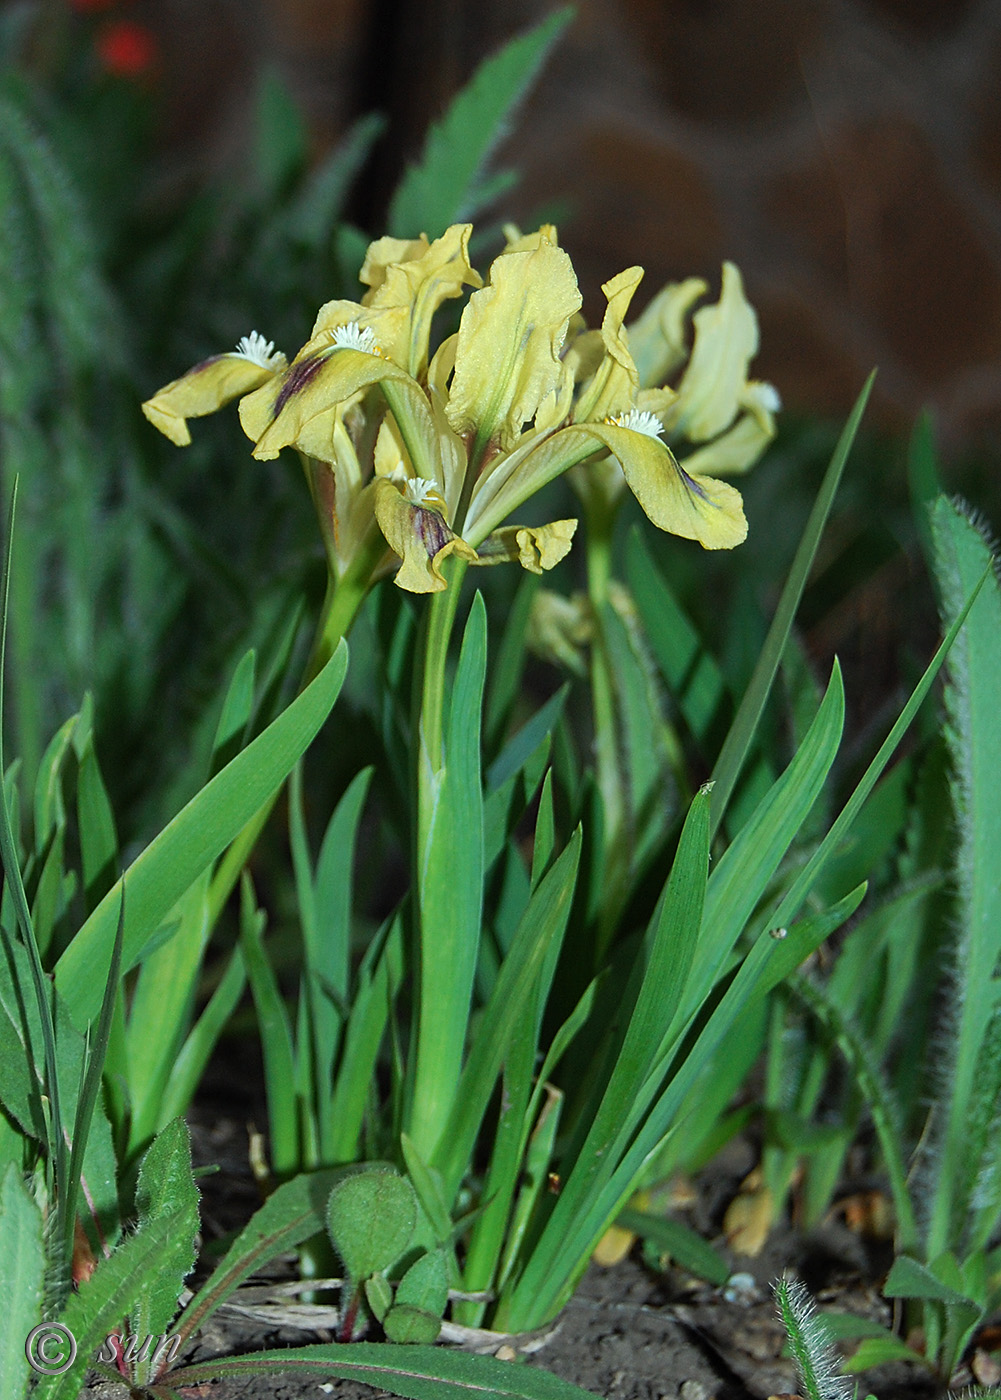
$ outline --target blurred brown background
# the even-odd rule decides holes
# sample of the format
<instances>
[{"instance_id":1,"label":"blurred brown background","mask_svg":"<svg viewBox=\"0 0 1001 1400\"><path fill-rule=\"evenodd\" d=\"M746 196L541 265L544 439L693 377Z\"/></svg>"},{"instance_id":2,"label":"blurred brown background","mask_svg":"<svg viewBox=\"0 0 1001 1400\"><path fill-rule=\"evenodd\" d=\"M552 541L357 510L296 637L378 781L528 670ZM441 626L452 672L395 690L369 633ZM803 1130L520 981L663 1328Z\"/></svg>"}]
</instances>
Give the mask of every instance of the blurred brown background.
<instances>
[{"instance_id":1,"label":"blurred brown background","mask_svg":"<svg viewBox=\"0 0 1001 1400\"><path fill-rule=\"evenodd\" d=\"M1001 0L580 0L576 21L557 48L503 155L525 172L505 211L527 223L540 211L562 205L561 238L576 260L590 316L601 316L600 282L633 262L648 269L637 306L666 279L700 272L717 284L720 259L738 261L763 324L759 372L775 381L788 407L842 413L872 365L880 366L879 404L884 423L904 427L924 403L935 409L945 447L996 443L1001 428ZM486 52L554 8L550 0L427 0L162 0L128 7L157 31L168 98L163 137L176 162L222 160L239 142L250 110L255 72L267 61L278 66L308 112L318 151L328 147L359 113L380 107L392 124L352 214L376 233L383 201L406 158L418 152L426 126Z\"/></svg>"}]
</instances>

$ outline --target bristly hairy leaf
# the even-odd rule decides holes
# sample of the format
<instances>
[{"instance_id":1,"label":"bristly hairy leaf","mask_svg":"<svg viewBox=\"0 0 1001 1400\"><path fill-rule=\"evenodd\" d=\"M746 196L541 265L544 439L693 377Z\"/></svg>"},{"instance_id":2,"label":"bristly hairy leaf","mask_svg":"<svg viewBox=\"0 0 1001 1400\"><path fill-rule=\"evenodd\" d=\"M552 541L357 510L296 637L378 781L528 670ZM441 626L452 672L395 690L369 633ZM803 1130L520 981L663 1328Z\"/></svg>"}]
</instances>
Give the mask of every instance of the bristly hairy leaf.
<instances>
[{"instance_id":1,"label":"bristly hairy leaf","mask_svg":"<svg viewBox=\"0 0 1001 1400\"><path fill-rule=\"evenodd\" d=\"M64 1373L41 1379L34 1393L38 1400L77 1400L92 1357L109 1333L121 1326L122 1319L136 1300L137 1282L155 1271L159 1260L170 1250L171 1242L183 1227L185 1211L180 1207L152 1220L125 1241L106 1259L101 1261L86 1288L70 1296L60 1320L73 1334L78 1348L75 1361Z\"/></svg>"},{"instance_id":2,"label":"bristly hairy leaf","mask_svg":"<svg viewBox=\"0 0 1001 1400\"><path fill-rule=\"evenodd\" d=\"M13 1397L22 1397L29 1374L24 1340L41 1317L45 1263L42 1212L23 1182L18 1164L11 1161L0 1183L0 1256L4 1260L0 1283L0 1308L4 1322L0 1332L0 1393Z\"/></svg>"},{"instance_id":3,"label":"bristly hairy leaf","mask_svg":"<svg viewBox=\"0 0 1001 1400\"><path fill-rule=\"evenodd\" d=\"M190 1135L183 1120L175 1119L165 1127L148 1149L140 1167L136 1195L140 1231L161 1218L169 1218L174 1226L168 1243L137 1282L136 1295L129 1308L129 1326L132 1333L142 1338L167 1334L178 1309L178 1302L184 1282L194 1266L199 1223L198 1192L192 1173ZM151 1357L140 1360L138 1380L151 1380Z\"/></svg>"},{"instance_id":4,"label":"bristly hairy leaf","mask_svg":"<svg viewBox=\"0 0 1001 1400\"><path fill-rule=\"evenodd\" d=\"M955 856L957 898L955 939L947 1008L949 1045L940 1086L941 1118L935 1129L927 1249L930 1260L947 1248L983 1248L996 1227L1000 1204L995 1150L993 1190L979 1179L999 1127L998 1095L1001 1090L1001 1047L998 1043L997 969L1001 960L1001 808L996 793L1001 761L1001 728L996 714L1001 687L1001 599L994 552L968 510L940 496L931 510L933 561L945 623L953 622L972 587L988 572L988 577L948 658L945 697L948 718L946 734L952 770L951 788L957 836Z\"/></svg>"},{"instance_id":5,"label":"bristly hairy leaf","mask_svg":"<svg viewBox=\"0 0 1001 1400\"><path fill-rule=\"evenodd\" d=\"M243 1281L273 1258L323 1230L329 1193L344 1174L343 1169L326 1169L296 1177L276 1188L236 1238L224 1257L187 1306L175 1330L184 1341L193 1334Z\"/></svg>"},{"instance_id":6,"label":"bristly hairy leaf","mask_svg":"<svg viewBox=\"0 0 1001 1400\"><path fill-rule=\"evenodd\" d=\"M360 1381L410 1400L593 1400L592 1394L540 1368L513 1365L495 1358L418 1345L398 1345L360 1342L351 1344L324 1344L258 1353L254 1356L227 1358L185 1367L171 1374L171 1385L192 1386L209 1379L265 1373L282 1373L323 1376Z\"/></svg>"},{"instance_id":7,"label":"bristly hairy leaf","mask_svg":"<svg viewBox=\"0 0 1001 1400\"><path fill-rule=\"evenodd\" d=\"M573 12L568 6L553 13L539 25L512 40L496 54L482 63L469 83L456 96L442 119L430 128L421 162L409 169L397 189L389 211L388 231L395 236L413 238L423 231L431 238L439 237L450 224L469 217L482 206L484 192L482 177L489 156L506 132L508 122L533 81L555 41L570 22Z\"/></svg>"},{"instance_id":8,"label":"bristly hairy leaf","mask_svg":"<svg viewBox=\"0 0 1001 1400\"><path fill-rule=\"evenodd\" d=\"M787 1333L794 1362L804 1397L808 1400L849 1400L854 1388L851 1382L840 1373L837 1358L825 1329L805 1288L798 1280L784 1277L774 1285L779 1314Z\"/></svg>"}]
</instances>

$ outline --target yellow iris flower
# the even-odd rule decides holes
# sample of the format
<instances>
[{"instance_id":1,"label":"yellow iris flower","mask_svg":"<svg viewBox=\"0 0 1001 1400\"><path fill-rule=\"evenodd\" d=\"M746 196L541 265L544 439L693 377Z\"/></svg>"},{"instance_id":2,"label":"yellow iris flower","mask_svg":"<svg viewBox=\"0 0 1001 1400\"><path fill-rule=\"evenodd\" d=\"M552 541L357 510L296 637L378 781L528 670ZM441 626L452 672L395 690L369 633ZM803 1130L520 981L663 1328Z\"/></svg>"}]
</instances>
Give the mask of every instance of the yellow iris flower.
<instances>
[{"instance_id":1,"label":"yellow iris flower","mask_svg":"<svg viewBox=\"0 0 1001 1400\"><path fill-rule=\"evenodd\" d=\"M261 461L292 445L305 456L333 571L342 571L373 519L400 563L395 581L412 592L444 589L443 561L452 554L478 565L514 560L536 573L552 567L569 552L576 520L535 527L504 524L542 485L590 459L622 475L654 525L712 548L732 548L747 534L740 494L714 475L745 470L773 433L774 389L747 380L747 364L757 348L757 325L734 266L725 264L720 302L695 312L692 353L684 345L686 314L706 288L698 280L665 289L631 330L623 324L643 269L630 268L605 285L608 305L600 331L586 331L580 316L581 298L572 264L550 225L524 237L513 230L484 282L468 260L470 225L454 225L435 241L382 238L371 244L360 276L367 289L360 301L338 300L321 307L311 336L289 365L256 334L235 355L215 357L168 386L143 406L148 417L177 444L190 441L186 420L240 396L240 420ZM445 301L462 295L472 287L456 333L431 352L431 320ZM694 443L695 451L680 463L665 439ZM677 390L652 384L686 363Z\"/></svg>"}]
</instances>

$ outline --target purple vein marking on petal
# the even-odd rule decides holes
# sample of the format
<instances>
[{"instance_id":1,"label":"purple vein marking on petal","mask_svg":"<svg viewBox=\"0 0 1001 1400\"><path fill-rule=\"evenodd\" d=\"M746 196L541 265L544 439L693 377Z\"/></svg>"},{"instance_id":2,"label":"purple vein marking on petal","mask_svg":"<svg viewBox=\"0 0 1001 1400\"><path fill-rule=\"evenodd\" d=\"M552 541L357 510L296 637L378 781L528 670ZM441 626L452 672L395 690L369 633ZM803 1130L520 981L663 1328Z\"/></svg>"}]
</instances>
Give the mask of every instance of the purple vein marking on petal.
<instances>
[{"instance_id":1,"label":"purple vein marking on petal","mask_svg":"<svg viewBox=\"0 0 1001 1400\"><path fill-rule=\"evenodd\" d=\"M714 502L700 485L696 482L694 478L688 474L680 464L678 464L678 470L686 486L706 504L718 508L718 503Z\"/></svg>"},{"instance_id":2,"label":"purple vein marking on petal","mask_svg":"<svg viewBox=\"0 0 1001 1400\"><path fill-rule=\"evenodd\" d=\"M227 357L227 355L221 354L216 354L211 356L192 367L188 374L192 375L208 368L220 360Z\"/></svg>"},{"instance_id":3,"label":"purple vein marking on petal","mask_svg":"<svg viewBox=\"0 0 1001 1400\"><path fill-rule=\"evenodd\" d=\"M316 375L328 357L325 353L310 356L295 364L288 371L276 399L272 414L272 422L277 418L292 396L304 389Z\"/></svg>"},{"instance_id":4,"label":"purple vein marking on petal","mask_svg":"<svg viewBox=\"0 0 1001 1400\"><path fill-rule=\"evenodd\" d=\"M418 535L429 557L433 559L453 536L451 531L441 516L435 512L421 507L415 507L416 525Z\"/></svg>"}]
</instances>

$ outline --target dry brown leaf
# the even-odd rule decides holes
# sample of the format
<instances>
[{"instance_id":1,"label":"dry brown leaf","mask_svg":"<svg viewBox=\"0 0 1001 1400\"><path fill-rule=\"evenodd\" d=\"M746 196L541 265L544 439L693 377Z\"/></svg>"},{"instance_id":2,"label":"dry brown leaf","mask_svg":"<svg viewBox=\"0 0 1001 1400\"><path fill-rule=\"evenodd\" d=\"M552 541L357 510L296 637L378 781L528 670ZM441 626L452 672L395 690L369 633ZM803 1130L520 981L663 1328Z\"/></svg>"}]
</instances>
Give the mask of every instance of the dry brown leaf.
<instances>
[{"instance_id":1,"label":"dry brown leaf","mask_svg":"<svg viewBox=\"0 0 1001 1400\"><path fill-rule=\"evenodd\" d=\"M766 1187L761 1186L754 1190L741 1191L730 1204L724 1217L723 1228L728 1244L736 1253L751 1257L757 1256L763 1247L774 1219L774 1204L771 1191Z\"/></svg>"}]
</instances>

